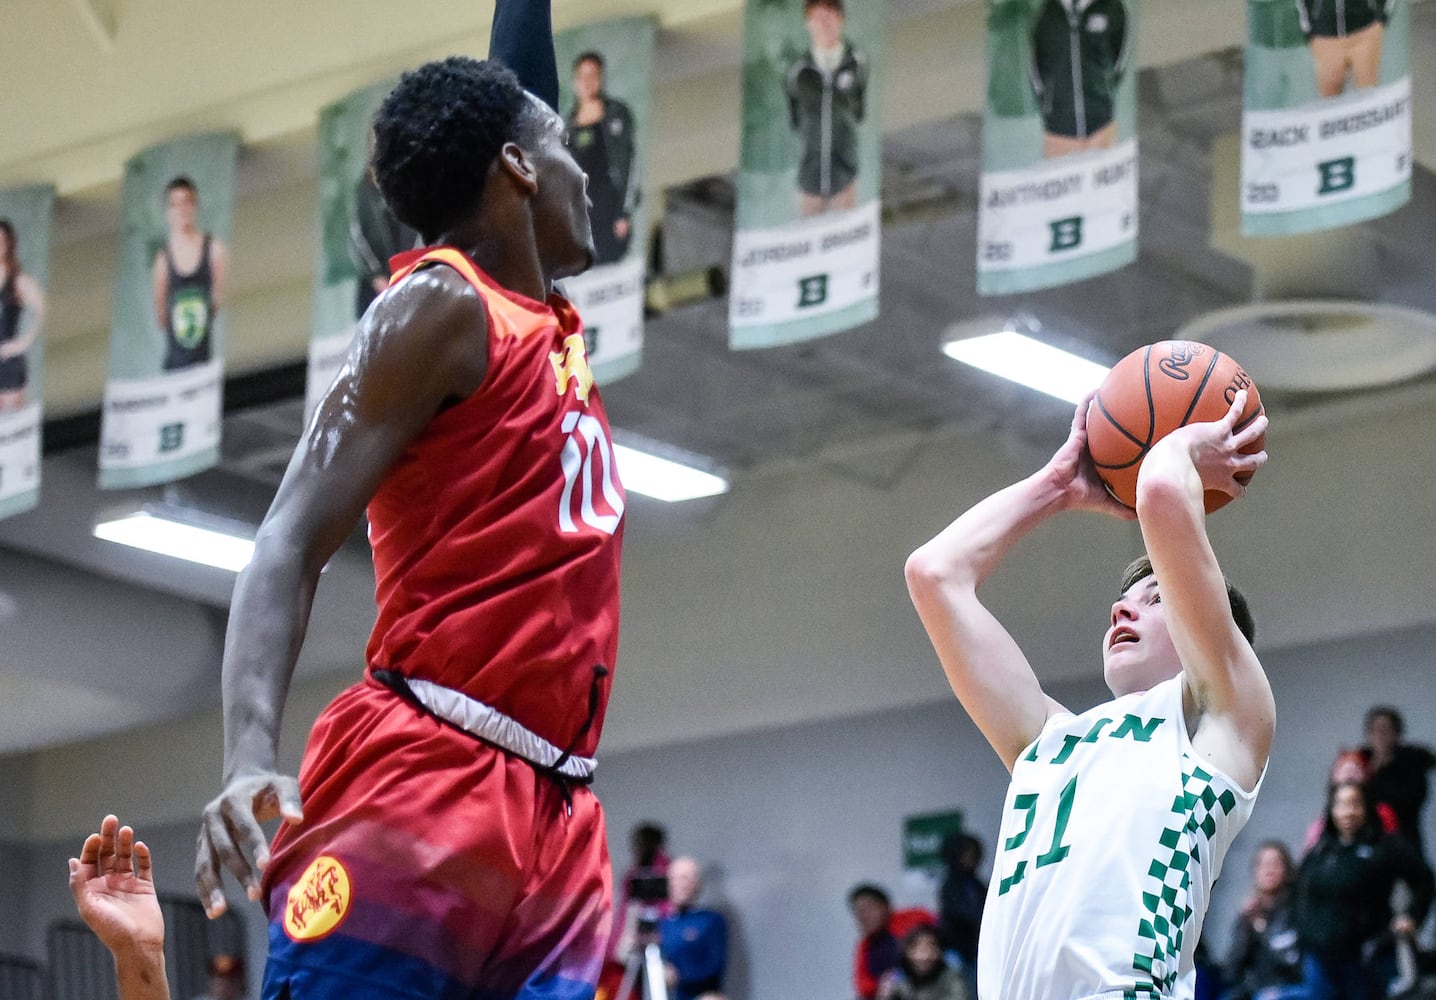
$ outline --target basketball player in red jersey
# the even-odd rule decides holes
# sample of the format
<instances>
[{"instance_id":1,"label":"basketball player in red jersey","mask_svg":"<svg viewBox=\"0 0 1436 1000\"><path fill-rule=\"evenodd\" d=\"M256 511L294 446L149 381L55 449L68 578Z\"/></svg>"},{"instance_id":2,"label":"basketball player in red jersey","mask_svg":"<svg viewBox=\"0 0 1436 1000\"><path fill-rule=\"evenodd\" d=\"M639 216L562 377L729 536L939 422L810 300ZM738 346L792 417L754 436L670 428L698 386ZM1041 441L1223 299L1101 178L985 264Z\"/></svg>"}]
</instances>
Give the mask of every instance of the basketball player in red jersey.
<instances>
[{"instance_id":1,"label":"basketball player in red jersey","mask_svg":"<svg viewBox=\"0 0 1436 1000\"><path fill-rule=\"evenodd\" d=\"M197 861L197 889L211 916L222 911L221 866L267 907L271 939L262 995L268 1000L330 998L592 998L609 931L611 886L602 812L589 787L616 653L623 495L615 473L604 407L587 365L580 319L552 282L585 269L593 257L584 175L566 148L563 120L503 65L454 57L405 74L374 120L373 175L396 217L419 232L427 249L396 256L393 282L363 318L351 354L298 446L236 587L224 657L225 749L223 791L205 810ZM311 733L297 782L276 772L276 740L282 708L320 571L367 505L377 582L378 618L368 645L366 676L325 708ZM502 48L506 15L525 46L540 38L553 61L547 2L500 0L492 51ZM268 847L258 821L285 820Z\"/></svg>"}]
</instances>

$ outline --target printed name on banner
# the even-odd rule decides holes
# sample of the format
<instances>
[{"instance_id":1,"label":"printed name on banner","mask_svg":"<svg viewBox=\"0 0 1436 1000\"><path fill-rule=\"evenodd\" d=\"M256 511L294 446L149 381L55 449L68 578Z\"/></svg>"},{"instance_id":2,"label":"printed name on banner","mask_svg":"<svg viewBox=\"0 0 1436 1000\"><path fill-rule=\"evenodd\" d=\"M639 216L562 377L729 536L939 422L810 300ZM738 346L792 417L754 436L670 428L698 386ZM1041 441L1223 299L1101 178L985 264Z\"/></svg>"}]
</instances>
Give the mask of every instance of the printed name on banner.
<instances>
[{"instance_id":1,"label":"printed name on banner","mask_svg":"<svg viewBox=\"0 0 1436 1000\"><path fill-rule=\"evenodd\" d=\"M631 259L594 269L564 281L563 290L583 317L585 341L590 367L610 365L614 360L636 354L642 347L644 296L644 262L640 259Z\"/></svg>"},{"instance_id":2,"label":"printed name on banner","mask_svg":"<svg viewBox=\"0 0 1436 1000\"><path fill-rule=\"evenodd\" d=\"M1243 121L1242 210L1250 214L1281 213L1329 205L1386 192L1409 180L1412 168L1410 79L1404 78L1388 85L1292 109L1245 112Z\"/></svg>"},{"instance_id":3,"label":"printed name on banner","mask_svg":"<svg viewBox=\"0 0 1436 1000\"><path fill-rule=\"evenodd\" d=\"M1137 142L1130 139L1109 150L1055 159L1035 167L984 173L981 177L978 266L979 272L997 272L1041 266L1102 252L1134 241L1137 229Z\"/></svg>"},{"instance_id":4,"label":"printed name on banner","mask_svg":"<svg viewBox=\"0 0 1436 1000\"><path fill-rule=\"evenodd\" d=\"M40 452L40 404L33 403L19 410L0 415L0 502L36 488L39 482Z\"/></svg>"},{"instance_id":5,"label":"printed name on banner","mask_svg":"<svg viewBox=\"0 0 1436 1000\"><path fill-rule=\"evenodd\" d=\"M222 380L222 362L215 360L181 372L144 379L113 380L106 385L100 469L134 469L165 460L184 458L216 446L219 442Z\"/></svg>"},{"instance_id":6,"label":"printed name on banner","mask_svg":"<svg viewBox=\"0 0 1436 1000\"><path fill-rule=\"evenodd\" d=\"M849 210L783 226L736 232L729 320L734 327L763 325L838 311L872 298L877 290L880 245L879 236L880 203L875 201Z\"/></svg>"}]
</instances>

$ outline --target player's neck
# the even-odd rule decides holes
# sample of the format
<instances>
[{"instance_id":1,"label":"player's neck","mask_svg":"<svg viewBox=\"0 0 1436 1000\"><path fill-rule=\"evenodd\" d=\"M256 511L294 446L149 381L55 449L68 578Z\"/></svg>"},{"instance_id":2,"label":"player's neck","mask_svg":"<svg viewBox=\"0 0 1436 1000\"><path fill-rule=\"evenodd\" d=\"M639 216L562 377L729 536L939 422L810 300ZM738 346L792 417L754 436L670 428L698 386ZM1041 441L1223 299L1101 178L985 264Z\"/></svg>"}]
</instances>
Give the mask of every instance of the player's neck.
<instances>
[{"instance_id":1,"label":"player's neck","mask_svg":"<svg viewBox=\"0 0 1436 1000\"><path fill-rule=\"evenodd\" d=\"M511 228L497 227L486 227L482 230L466 232L460 231L441 238L439 242L456 246L468 255L490 277L503 288L541 302L547 298L552 284L542 266L536 245L532 240L516 239Z\"/></svg>"}]
</instances>

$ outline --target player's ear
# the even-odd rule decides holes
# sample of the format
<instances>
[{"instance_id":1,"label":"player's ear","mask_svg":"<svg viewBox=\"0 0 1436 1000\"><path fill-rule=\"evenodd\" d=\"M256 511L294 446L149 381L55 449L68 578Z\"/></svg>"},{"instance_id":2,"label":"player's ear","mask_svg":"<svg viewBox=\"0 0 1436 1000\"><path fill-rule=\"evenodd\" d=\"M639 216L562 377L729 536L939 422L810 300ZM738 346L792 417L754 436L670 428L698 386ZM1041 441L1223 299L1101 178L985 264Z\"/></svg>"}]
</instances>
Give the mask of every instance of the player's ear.
<instances>
[{"instance_id":1,"label":"player's ear","mask_svg":"<svg viewBox=\"0 0 1436 1000\"><path fill-rule=\"evenodd\" d=\"M496 161L497 167L529 194L536 193L538 185L537 172L534 163L526 151L516 143L511 141L504 144Z\"/></svg>"}]
</instances>

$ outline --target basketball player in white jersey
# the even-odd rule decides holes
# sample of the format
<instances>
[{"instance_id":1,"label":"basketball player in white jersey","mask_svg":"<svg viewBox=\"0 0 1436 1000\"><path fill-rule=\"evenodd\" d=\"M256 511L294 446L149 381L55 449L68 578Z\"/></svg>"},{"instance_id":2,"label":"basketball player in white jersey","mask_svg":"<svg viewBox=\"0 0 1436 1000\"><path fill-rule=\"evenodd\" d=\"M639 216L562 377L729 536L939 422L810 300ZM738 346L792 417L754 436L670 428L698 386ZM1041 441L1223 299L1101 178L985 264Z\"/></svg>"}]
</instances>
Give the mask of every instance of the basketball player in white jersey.
<instances>
[{"instance_id":1,"label":"basketball player in white jersey","mask_svg":"<svg viewBox=\"0 0 1436 1000\"><path fill-rule=\"evenodd\" d=\"M1052 515L1077 509L1134 517L1107 495L1085 451L1088 398L1078 406L1068 439L1041 471L984 499L911 556L905 569L911 595L958 698L1011 773L979 943L978 978L980 1000L1170 1000L1189 971L1212 886L1230 842L1248 818L1263 775L1274 730L1273 694L1249 642L1253 627L1243 599L1226 584L1205 532L1204 488L1239 497L1245 490L1235 477L1261 468L1267 453L1240 454L1265 431L1265 416L1235 432L1246 394L1240 391L1223 420L1180 428L1151 448L1138 478L1136 514L1149 557L1130 566L1102 645L1104 675L1115 699L1077 715L1045 695L1023 653L976 593L1019 539Z\"/></svg>"}]
</instances>

